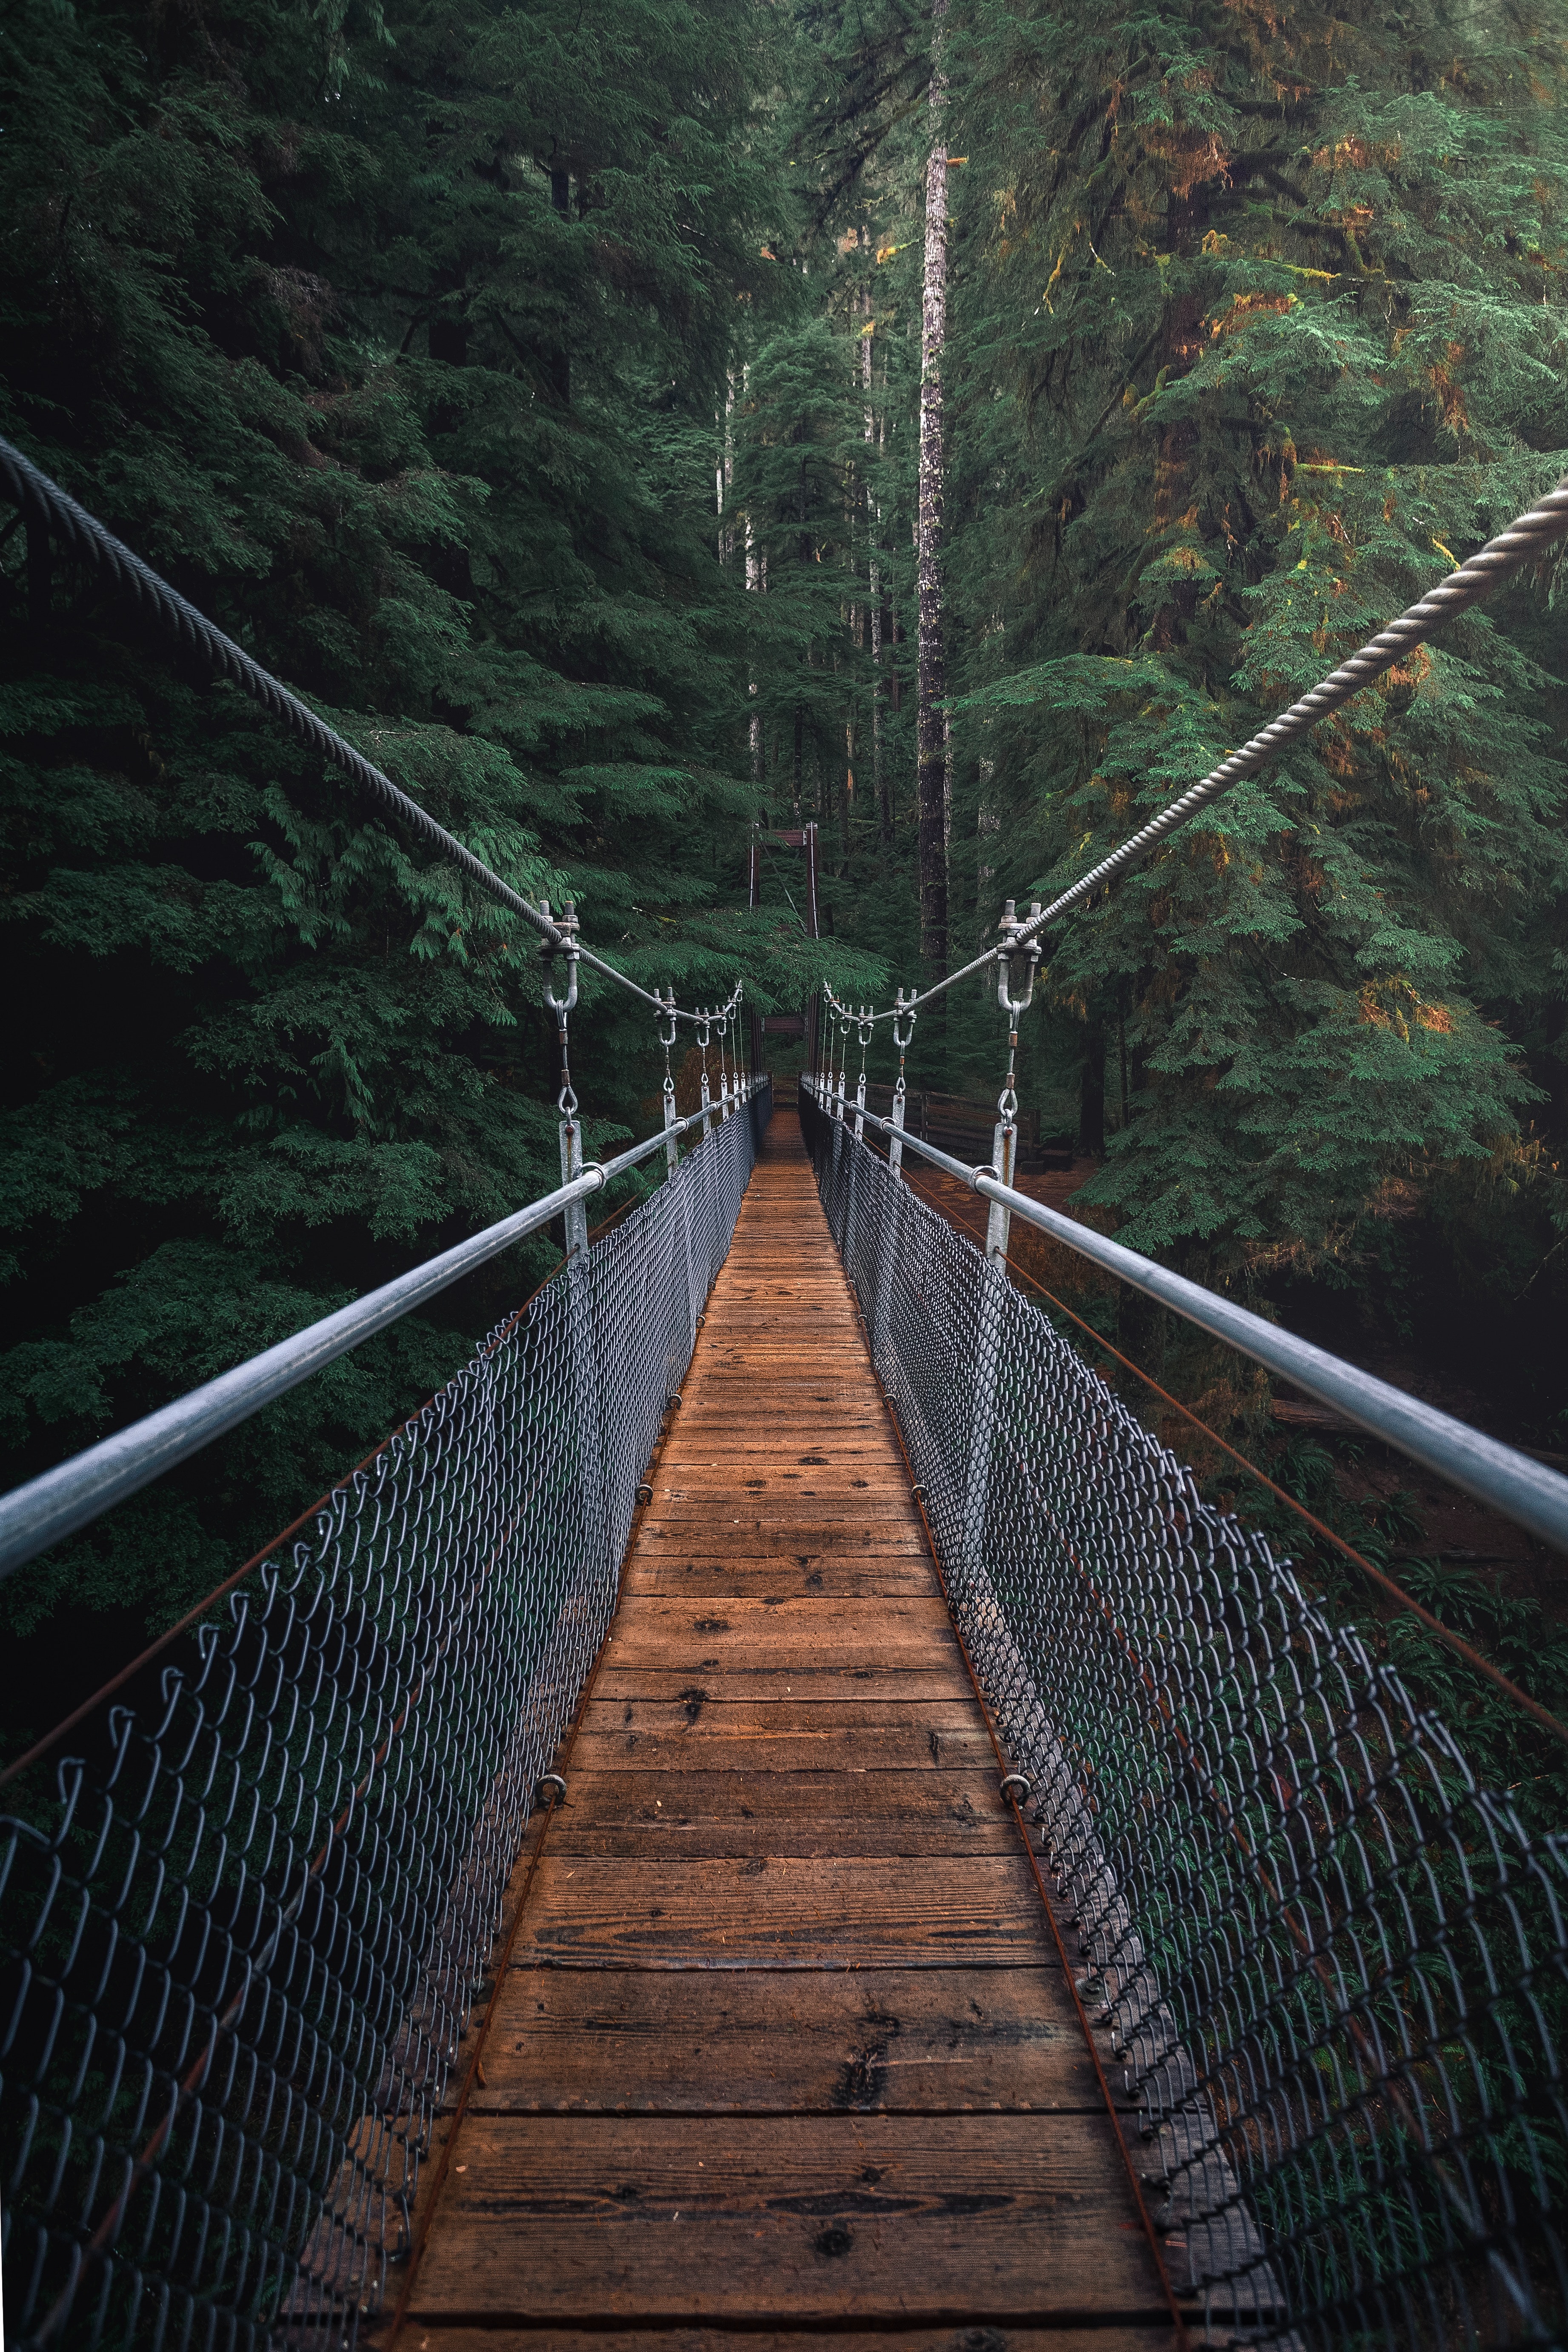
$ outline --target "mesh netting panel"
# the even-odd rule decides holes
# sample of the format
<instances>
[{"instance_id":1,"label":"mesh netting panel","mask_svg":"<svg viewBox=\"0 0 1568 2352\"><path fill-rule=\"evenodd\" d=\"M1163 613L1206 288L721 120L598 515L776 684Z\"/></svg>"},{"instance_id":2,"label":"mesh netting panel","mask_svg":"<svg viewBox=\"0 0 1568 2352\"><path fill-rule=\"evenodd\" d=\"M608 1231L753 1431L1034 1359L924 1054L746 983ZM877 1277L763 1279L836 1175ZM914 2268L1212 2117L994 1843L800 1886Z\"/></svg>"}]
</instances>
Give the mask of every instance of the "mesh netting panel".
<instances>
[{"instance_id":1,"label":"mesh netting panel","mask_svg":"<svg viewBox=\"0 0 1568 2352\"><path fill-rule=\"evenodd\" d=\"M1507 1795L1478 1787L1461 1746L1346 1625L1329 1622L1258 1534L1201 1502L1189 1472L1134 1419L1035 1307L848 1129L803 1094L802 1115L824 1202L920 1482L951 1604L1016 1766L1030 1778L1043 1848L1085 1960L1085 2000L1109 2028L1143 2114L1143 2168L1163 2188L1159 2217L1176 2283L1201 2295L1220 2341L1419 2347L1561 2343L1565 2305L1562 2214L1568 2173L1568 2121L1560 2059L1568 2016L1568 1845L1526 1833Z\"/></svg>"},{"instance_id":2,"label":"mesh netting panel","mask_svg":"<svg viewBox=\"0 0 1568 2352\"><path fill-rule=\"evenodd\" d=\"M731 1233L767 1110L767 1093L721 1123L671 1179L494 1334L458 1376L327 1501L309 1534L258 1569L170 1653L132 1705L106 1706L12 1786L0 1832L0 2116L7 2328L12 2344L258 2347L272 2336L337 2342L382 2301L405 2245L420 2158L488 1959L533 1799L602 1643L641 1479Z\"/></svg>"}]
</instances>

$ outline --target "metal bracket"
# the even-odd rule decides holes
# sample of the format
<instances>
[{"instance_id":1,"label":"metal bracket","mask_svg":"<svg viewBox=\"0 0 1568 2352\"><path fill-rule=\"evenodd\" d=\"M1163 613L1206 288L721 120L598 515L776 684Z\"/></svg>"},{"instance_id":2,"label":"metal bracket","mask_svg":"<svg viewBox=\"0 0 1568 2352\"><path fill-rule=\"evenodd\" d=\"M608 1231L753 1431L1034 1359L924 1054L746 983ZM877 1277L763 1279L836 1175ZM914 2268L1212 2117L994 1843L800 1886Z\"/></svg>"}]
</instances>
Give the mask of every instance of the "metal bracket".
<instances>
[{"instance_id":1,"label":"metal bracket","mask_svg":"<svg viewBox=\"0 0 1568 2352\"><path fill-rule=\"evenodd\" d=\"M552 940L542 940L539 952L545 968L544 1003L562 1017L574 1009L578 1000L577 981L578 951L574 940L579 926L574 901L567 899L555 927L567 936L565 945L560 950ZM568 988L564 999L558 998L553 992L553 959L558 951L566 954L568 968ZM549 918L550 908L548 898L541 901L542 911Z\"/></svg>"},{"instance_id":2,"label":"metal bracket","mask_svg":"<svg viewBox=\"0 0 1568 2352\"><path fill-rule=\"evenodd\" d=\"M998 927L1005 936L998 961L998 1003L1013 1021L1031 1005L1034 982L1044 952L1037 940L1031 940L1020 947L1015 943L1025 926L1016 912L1016 901L1008 899ZM1013 964L1016 956L1022 956L1026 961L1026 984L1021 997L1013 993ZM1037 901L1031 906L1031 917L1040 914L1040 904Z\"/></svg>"},{"instance_id":3,"label":"metal bracket","mask_svg":"<svg viewBox=\"0 0 1568 2352\"><path fill-rule=\"evenodd\" d=\"M1027 1777L1014 1771L1005 1776L999 1784L999 1792L1005 1799L1015 1790L1019 1792L1016 1801L1020 1808L1026 1802L1032 1791L1032 1782Z\"/></svg>"},{"instance_id":4,"label":"metal bracket","mask_svg":"<svg viewBox=\"0 0 1568 2352\"><path fill-rule=\"evenodd\" d=\"M913 1002L914 992L910 991L910 1001L906 1003L904 991L901 986L898 989L896 1002L892 1015L892 1041L902 1055L911 1043L914 1025L918 1013Z\"/></svg>"},{"instance_id":5,"label":"metal bracket","mask_svg":"<svg viewBox=\"0 0 1568 2352\"><path fill-rule=\"evenodd\" d=\"M563 1804L567 1798L567 1784L560 1773L551 1772L541 1777L535 1787L535 1802L540 1801L545 1790L553 1787L559 1793L559 1800Z\"/></svg>"}]
</instances>

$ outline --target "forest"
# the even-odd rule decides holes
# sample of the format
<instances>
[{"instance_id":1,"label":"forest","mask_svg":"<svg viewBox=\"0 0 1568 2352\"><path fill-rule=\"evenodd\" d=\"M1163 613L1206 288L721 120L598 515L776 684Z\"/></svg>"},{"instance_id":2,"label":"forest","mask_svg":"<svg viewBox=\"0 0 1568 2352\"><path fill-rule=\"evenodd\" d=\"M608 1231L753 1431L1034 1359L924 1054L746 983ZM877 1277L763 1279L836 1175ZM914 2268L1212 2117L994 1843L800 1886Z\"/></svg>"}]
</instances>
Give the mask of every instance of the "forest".
<instances>
[{"instance_id":1,"label":"forest","mask_svg":"<svg viewBox=\"0 0 1568 2352\"><path fill-rule=\"evenodd\" d=\"M1068 884L1568 471L1568 18L1553 0L1365 0L1282 14L1262 0L1143 0L1124 16L1060 0L16 0L0 28L0 430L527 895L574 899L587 937L647 986L790 1013L820 986L881 1005L994 942L1001 911ZM532 947L234 691L189 665L84 568L30 577L20 518L0 517L0 733L6 932L4 1421L11 1484L229 1366L554 1182L556 1050ZM1074 1213L1554 1460L1568 1454L1568 793L1557 574L1544 563L1366 692L1052 938L1020 1043L1020 1097L1074 1160ZM20 1689L6 1736L39 1728L81 1673L174 1619L370 1449L554 1263L531 1244L331 1370L6 1587L0 1606ZM1050 1261L1069 1304L1554 1706L1568 1700L1567 1595L1541 1562L1440 1540L1422 1498L1334 1435L1281 1421L1265 1381ZM654 1126L663 1064L651 1019L590 976L574 1024L574 1074L596 1146ZM916 1026L910 1083L994 1099L1006 1045L990 982L957 987ZM803 920L800 856L773 836L818 825L822 937ZM1200 1447L1199 1469L1268 1520L1273 1503ZM775 1038L768 1065L792 1087L800 1048Z\"/></svg>"}]
</instances>

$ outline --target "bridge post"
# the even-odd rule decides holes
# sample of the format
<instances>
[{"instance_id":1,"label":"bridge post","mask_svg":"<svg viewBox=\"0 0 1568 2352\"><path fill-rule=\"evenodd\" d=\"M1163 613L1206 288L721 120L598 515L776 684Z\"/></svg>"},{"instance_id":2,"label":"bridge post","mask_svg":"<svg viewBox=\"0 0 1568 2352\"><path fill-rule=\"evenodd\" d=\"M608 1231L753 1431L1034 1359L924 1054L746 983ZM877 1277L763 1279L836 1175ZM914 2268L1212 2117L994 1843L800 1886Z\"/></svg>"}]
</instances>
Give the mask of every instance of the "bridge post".
<instances>
[{"instance_id":1,"label":"bridge post","mask_svg":"<svg viewBox=\"0 0 1568 2352\"><path fill-rule=\"evenodd\" d=\"M882 1206L881 1230L879 1238L878 1280L876 1300L871 1321L870 1340L873 1364L880 1374L889 1339L893 1269L900 1250L903 1188L897 1181L887 1187ZM895 1139L889 1150L901 1149ZM884 1190L879 1181L876 1188L879 1193Z\"/></svg>"},{"instance_id":2,"label":"bridge post","mask_svg":"<svg viewBox=\"0 0 1568 2352\"><path fill-rule=\"evenodd\" d=\"M1010 1187L1014 1182L1018 1132L1016 1123L1004 1116L996 1124L994 1132L992 1161L1000 1182ZM1010 1213L1003 1204L994 1202L989 1204L984 1253L989 1262L1005 1265L1010 1240Z\"/></svg>"},{"instance_id":3,"label":"bridge post","mask_svg":"<svg viewBox=\"0 0 1568 2352\"><path fill-rule=\"evenodd\" d=\"M583 1172L584 1161L581 1122L573 1115L561 1121L559 1129L560 1159L563 1183L568 1182ZM563 1212L565 1247L568 1255L577 1253L585 1258L588 1247L586 1206L584 1200L579 1199L567 1205Z\"/></svg>"},{"instance_id":4,"label":"bridge post","mask_svg":"<svg viewBox=\"0 0 1568 2352\"><path fill-rule=\"evenodd\" d=\"M595 1591L606 1575L614 1579L618 1563L611 1555L611 1518L605 1482L604 1383L594 1308L595 1269L585 1247L566 1270L569 1342L572 1351L579 1448L579 1480L582 1541L580 1591Z\"/></svg>"},{"instance_id":5,"label":"bridge post","mask_svg":"<svg viewBox=\"0 0 1568 2352\"><path fill-rule=\"evenodd\" d=\"M1003 1269L988 1260L980 1279L979 1324L962 1531L962 1560L967 1592L973 1591L973 1581L984 1573L984 1536L988 1504L1003 1312L1009 1287Z\"/></svg>"}]
</instances>

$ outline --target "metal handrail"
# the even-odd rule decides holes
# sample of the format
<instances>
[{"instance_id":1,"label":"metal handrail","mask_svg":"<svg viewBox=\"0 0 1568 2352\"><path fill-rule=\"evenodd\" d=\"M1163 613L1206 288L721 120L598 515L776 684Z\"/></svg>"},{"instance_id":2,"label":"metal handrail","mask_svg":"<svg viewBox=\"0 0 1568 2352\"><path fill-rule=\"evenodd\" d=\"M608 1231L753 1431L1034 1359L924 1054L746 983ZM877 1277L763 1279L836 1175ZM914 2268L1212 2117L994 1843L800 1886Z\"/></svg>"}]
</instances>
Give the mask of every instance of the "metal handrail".
<instances>
[{"instance_id":1,"label":"metal handrail","mask_svg":"<svg viewBox=\"0 0 1568 2352\"><path fill-rule=\"evenodd\" d=\"M1192 1281L1001 1182L989 1171L972 1167L868 1110L864 1121L1007 1211L1284 1379L1410 1459L1491 1507L1559 1550L1568 1552L1568 1478Z\"/></svg>"},{"instance_id":2,"label":"metal handrail","mask_svg":"<svg viewBox=\"0 0 1568 2352\"><path fill-rule=\"evenodd\" d=\"M705 1124L699 1111L608 1160L584 1168L581 1175L525 1207L0 1496L0 1580L176 1466L333 1361L382 1331L640 1162L667 1149L673 1138Z\"/></svg>"}]
</instances>

